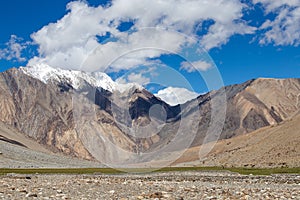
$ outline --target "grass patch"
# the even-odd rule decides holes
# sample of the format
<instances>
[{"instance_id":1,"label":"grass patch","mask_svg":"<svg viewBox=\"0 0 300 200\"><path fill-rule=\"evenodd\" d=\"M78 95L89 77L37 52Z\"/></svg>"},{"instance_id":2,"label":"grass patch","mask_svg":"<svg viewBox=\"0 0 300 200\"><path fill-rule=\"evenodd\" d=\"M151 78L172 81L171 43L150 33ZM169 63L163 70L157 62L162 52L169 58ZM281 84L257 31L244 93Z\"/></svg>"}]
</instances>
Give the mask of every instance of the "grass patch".
<instances>
[{"instance_id":1,"label":"grass patch","mask_svg":"<svg viewBox=\"0 0 300 200\"><path fill-rule=\"evenodd\" d=\"M10 173L23 174L37 174L35 173L42 174L92 174L97 173L110 174L114 174L123 173L120 171L115 169L109 168L47 168L27 169L19 169L7 168L3 168L1 169L0 170L0 174L3 175Z\"/></svg>"},{"instance_id":2,"label":"grass patch","mask_svg":"<svg viewBox=\"0 0 300 200\"><path fill-rule=\"evenodd\" d=\"M156 170L150 168L128 169L121 170L109 168L60 168L52 169L48 168L28 169L12 169L4 168L0 169L0 175L4 175L9 173L24 174L37 174L35 173L42 174L93 174L97 173L102 174L119 174L124 173L124 171L128 172L137 173L145 173L150 171L159 172L185 171L229 171L247 175L251 174L256 175L265 175L278 174L287 173L300 174L300 168L272 168L268 169L248 168L233 168L211 167L168 167Z\"/></svg>"},{"instance_id":3,"label":"grass patch","mask_svg":"<svg viewBox=\"0 0 300 200\"><path fill-rule=\"evenodd\" d=\"M248 174L257 175L262 175L281 174L287 173L292 174L300 174L300 167L298 168L232 168L212 167L177 167L171 168L173 167L166 167L168 168L163 168L157 171L165 172L170 171L192 171L190 170L198 171L229 171L234 172L245 175L250 175Z\"/></svg>"},{"instance_id":4,"label":"grass patch","mask_svg":"<svg viewBox=\"0 0 300 200\"><path fill-rule=\"evenodd\" d=\"M244 174L247 175L251 174L256 175L263 175L280 174L300 174L300 167L296 168L261 168L263 169L255 168L232 168L228 169L229 171L236 172L240 174Z\"/></svg>"}]
</instances>

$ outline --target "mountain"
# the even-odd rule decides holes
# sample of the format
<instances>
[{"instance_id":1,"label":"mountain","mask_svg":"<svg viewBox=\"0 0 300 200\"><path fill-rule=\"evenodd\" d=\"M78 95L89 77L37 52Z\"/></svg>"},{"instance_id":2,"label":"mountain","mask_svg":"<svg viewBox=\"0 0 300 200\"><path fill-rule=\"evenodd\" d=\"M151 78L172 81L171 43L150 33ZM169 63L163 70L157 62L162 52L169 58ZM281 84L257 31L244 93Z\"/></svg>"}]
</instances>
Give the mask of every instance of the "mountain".
<instances>
[{"instance_id":1,"label":"mountain","mask_svg":"<svg viewBox=\"0 0 300 200\"><path fill-rule=\"evenodd\" d=\"M63 152L68 155L74 156L91 160L99 160L109 162L113 159L117 161L127 159L129 152L138 152L142 147L149 148L157 136L141 139L136 139L130 132L134 126L145 125L151 121L147 112L151 105L160 105L167 110L167 117L171 118L178 113L178 109L170 106L153 95L141 87L134 84L121 85L113 82L103 74L104 80L101 79L96 82L93 76L100 77L101 73L91 75L87 73L81 72L51 69L47 68L47 73L43 74L39 73L40 68L28 67L30 68L11 69L1 74L0 78L1 82L0 91L0 107L2 111L0 118L3 122L14 127L28 136L51 149L54 152ZM160 113L154 109L153 116L154 117L152 126L154 129L161 119ZM116 146L122 150L116 151ZM108 85L112 87L110 92Z\"/></svg>"},{"instance_id":2,"label":"mountain","mask_svg":"<svg viewBox=\"0 0 300 200\"><path fill-rule=\"evenodd\" d=\"M76 168L99 167L104 167L100 163L74 158L57 153L52 152L43 145L39 144L37 141L33 140L24 134L20 132L16 129L10 126L0 122L0 168L64 168Z\"/></svg>"},{"instance_id":3,"label":"mountain","mask_svg":"<svg viewBox=\"0 0 300 200\"><path fill-rule=\"evenodd\" d=\"M244 83L225 87L219 90L209 92L181 105L171 106L142 87L135 84L119 84L114 82L105 73L90 73L58 69L43 65L32 67L25 67L17 69L11 69L0 74L0 106L1 110L0 119L5 124L14 128L53 152L59 152L76 157L118 165L159 160L167 152L183 151L191 146L195 147L214 140L230 138L245 134L270 125L275 125L292 117L299 109L300 79L261 79L251 80ZM219 135L214 132L219 129L223 132ZM168 160L172 161L175 157L171 156ZM225 120L224 127L221 120Z\"/></svg>"},{"instance_id":4,"label":"mountain","mask_svg":"<svg viewBox=\"0 0 300 200\"><path fill-rule=\"evenodd\" d=\"M226 104L214 105L216 111L224 109L222 106L226 106L226 116L221 136L212 137L211 141L218 139L224 139L251 132L265 126L274 125L292 116L299 111L300 89L300 79L267 79L261 78L259 79L251 80L241 84L227 86L217 91L213 91L209 93L202 95L195 99L181 106L183 112L189 113L198 112L200 113L199 124L199 128L197 132L196 138L193 143L193 146L197 146L202 144L206 136L210 126L212 113L212 101L223 95L226 96ZM219 114L215 114L215 117Z\"/></svg>"},{"instance_id":5,"label":"mountain","mask_svg":"<svg viewBox=\"0 0 300 200\"><path fill-rule=\"evenodd\" d=\"M95 72L89 73L80 71L68 70L62 70L64 69L50 67L49 65L43 64L38 64L33 67L33 66L24 67L20 67L20 70L24 73L32 77L41 81L46 84L50 82L55 82L63 84L63 83L67 84L73 88L76 89L83 87L86 83L93 87L100 87L105 90L112 92L117 90L121 92L132 87L136 87L140 89L143 88L137 84L129 83L131 84L118 84L111 79L107 74L100 72Z\"/></svg>"},{"instance_id":6,"label":"mountain","mask_svg":"<svg viewBox=\"0 0 300 200\"><path fill-rule=\"evenodd\" d=\"M261 128L248 134L242 135L228 139L221 140L216 143L210 153L206 157L199 160L199 154L200 148L205 148L206 145L190 148L174 163L174 165L185 166L194 166L192 165L208 166L243 167L267 168L274 167L300 167L300 136L299 132L300 126L300 116L298 113L297 115L276 125L269 126Z\"/></svg>"}]
</instances>

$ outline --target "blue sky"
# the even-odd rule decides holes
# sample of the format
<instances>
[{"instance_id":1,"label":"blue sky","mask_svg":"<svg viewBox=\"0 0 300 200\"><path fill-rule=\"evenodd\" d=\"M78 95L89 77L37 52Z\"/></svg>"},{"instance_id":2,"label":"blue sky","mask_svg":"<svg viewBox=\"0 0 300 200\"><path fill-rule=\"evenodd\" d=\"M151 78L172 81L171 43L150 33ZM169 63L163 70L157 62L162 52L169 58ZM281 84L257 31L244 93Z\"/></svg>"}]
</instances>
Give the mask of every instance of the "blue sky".
<instances>
[{"instance_id":1,"label":"blue sky","mask_svg":"<svg viewBox=\"0 0 300 200\"><path fill-rule=\"evenodd\" d=\"M91 51L97 47L105 52L117 52L119 44L126 49L148 47L150 41L156 51L142 51L138 54L129 55L111 67L105 68L92 63L86 71L105 71L116 79L121 75L127 75L118 80L129 82L134 80L160 83L170 71L163 72L164 67L170 67L175 70L188 80L189 86L172 83L165 86L182 87L201 93L209 89L216 89L221 85L206 86L202 75L211 73L212 68L218 68L225 85L240 83L253 78L263 77L280 78L300 78L300 1L280 1L264 0L242 1L233 0L229 1L216 0L210 5L203 4L204 0L194 1L195 5L186 1L177 1L178 5L171 0L167 0L162 3L146 0L140 5L133 0L99 1L95 0L79 1L68 4L70 0L55 0L47 1L29 0L25 1L15 0L1 1L0 12L0 24L1 28L0 47L0 71L13 67L44 62L52 66L73 69L85 70L82 63L89 63L93 61L83 61L87 56L86 52ZM178 52L182 52L180 44L184 44L188 40L174 34L175 31L199 40L197 44L207 51L205 55L212 59L206 62L216 64L208 69L201 63L193 69L183 63L186 61L191 64L196 63L197 60L188 60L178 56ZM159 27L168 31L153 31L154 36L159 33L161 36L148 41L142 38L145 34L139 30L145 27ZM112 58L100 58L101 62L110 63ZM154 81L158 73L162 73L163 79ZM139 12L143 7L152 12L146 13ZM159 49L165 49L166 53L158 53ZM123 44L124 38L131 38ZM152 91L156 92L162 87L158 87ZM214 16L208 13L215 11ZM135 46L137 40L140 45ZM64 31L59 32L62 26ZM171 80L175 75L168 78ZM151 69L146 72L146 68Z\"/></svg>"}]
</instances>

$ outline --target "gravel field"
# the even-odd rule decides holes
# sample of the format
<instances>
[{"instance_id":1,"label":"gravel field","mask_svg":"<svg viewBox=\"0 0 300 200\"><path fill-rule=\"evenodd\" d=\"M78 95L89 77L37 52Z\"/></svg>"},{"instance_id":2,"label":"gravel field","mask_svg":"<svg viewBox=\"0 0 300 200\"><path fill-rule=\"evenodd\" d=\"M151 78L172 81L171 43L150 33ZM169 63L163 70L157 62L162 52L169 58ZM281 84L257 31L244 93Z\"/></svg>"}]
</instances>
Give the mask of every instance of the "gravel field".
<instances>
[{"instance_id":1,"label":"gravel field","mask_svg":"<svg viewBox=\"0 0 300 200\"><path fill-rule=\"evenodd\" d=\"M101 199L119 199L123 200L138 199L171 199L175 200L186 199L281 199L300 199L300 175L280 175L264 176L242 175L226 172L197 172L172 172L144 174L100 175L28 175L9 174L0 178L0 199Z\"/></svg>"},{"instance_id":2,"label":"gravel field","mask_svg":"<svg viewBox=\"0 0 300 200\"><path fill-rule=\"evenodd\" d=\"M76 158L72 158L68 156L64 156L62 155L45 153L36 151L16 145L14 145L1 141L0 142L0 168L75 168L98 167L105 167L99 163L84 160Z\"/></svg>"}]
</instances>

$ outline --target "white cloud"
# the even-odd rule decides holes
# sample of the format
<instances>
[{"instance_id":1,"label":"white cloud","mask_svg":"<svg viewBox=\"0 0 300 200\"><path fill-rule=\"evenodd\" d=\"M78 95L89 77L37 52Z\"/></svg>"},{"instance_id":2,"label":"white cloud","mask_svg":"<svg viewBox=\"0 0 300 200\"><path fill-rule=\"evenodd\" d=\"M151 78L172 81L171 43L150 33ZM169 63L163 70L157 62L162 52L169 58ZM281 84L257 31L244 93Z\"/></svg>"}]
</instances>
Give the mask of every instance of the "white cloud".
<instances>
[{"instance_id":1,"label":"white cloud","mask_svg":"<svg viewBox=\"0 0 300 200\"><path fill-rule=\"evenodd\" d=\"M166 88L161 90L156 94L154 95L160 98L164 101L170 105L175 105L182 104L190 100L194 99L199 96L199 94L188 90L185 88L168 87Z\"/></svg>"},{"instance_id":2,"label":"white cloud","mask_svg":"<svg viewBox=\"0 0 300 200\"><path fill-rule=\"evenodd\" d=\"M116 80L116 82L121 84L132 83L138 83L140 85L145 85L149 83L150 82L150 78L143 76L143 74L141 73L131 73L126 77L121 77Z\"/></svg>"},{"instance_id":3,"label":"white cloud","mask_svg":"<svg viewBox=\"0 0 300 200\"><path fill-rule=\"evenodd\" d=\"M181 70L185 70L190 73L193 72L197 71L197 70L201 71L205 71L212 67L212 64L205 61L200 61L202 60L190 63L185 61L181 63L180 71Z\"/></svg>"},{"instance_id":4,"label":"white cloud","mask_svg":"<svg viewBox=\"0 0 300 200\"><path fill-rule=\"evenodd\" d=\"M252 10L249 6L238 0L216 0L212 1L200 0L158 0L154 2L150 0L113 0L110 6L91 7L84 1L73 1L67 5L67 14L54 23L50 23L31 35L33 42L38 45L38 55L29 61L27 65L34 65L38 63L45 63L53 66L70 69L79 69L87 71L105 71L112 61L119 60L112 65L113 70L130 69L147 62L147 58L157 57L166 52L156 50L161 49L177 53L181 50L180 48L188 41L188 37L175 33L178 31L189 36L195 36L198 29L205 21L209 20L213 22L211 26L206 27L208 32L198 37L201 45L207 50L226 44L234 34L250 34L259 33L256 27L249 26L246 21L242 20L245 10ZM300 42L300 0L252 0L253 3L262 3L266 13L273 13L277 15L274 20L265 22L260 28L264 35L260 40L260 44L293 45L298 46ZM17 37L11 39L6 49L0 50L0 58L13 59L24 62L25 58L21 55L26 45L19 42ZM134 50L142 48L152 48L152 51L142 51L138 57L127 57L123 59L117 59L122 55ZM120 32L117 28L123 21L130 21L134 22L131 32ZM101 45L97 37L109 33L115 39ZM161 29L143 29L146 27L153 27Z\"/></svg>"},{"instance_id":5,"label":"white cloud","mask_svg":"<svg viewBox=\"0 0 300 200\"><path fill-rule=\"evenodd\" d=\"M187 42L188 38L175 32L176 31L189 35L194 35L198 25L201 25L203 21L210 19L216 23L209 28L208 34L200 38L203 45L206 49L220 46L226 43L233 34L245 34L253 32L254 28L248 26L245 22L241 20L242 12L246 6L237 0L217 0L213 1L191 0L159 0L154 2L151 0L114 0L110 7L91 7L82 1L71 2L67 6L68 13L61 19L54 23L51 23L45 26L40 30L32 34L32 39L39 47L39 55L29 61L29 65L42 62L46 63L50 65L70 69L79 69L89 71L105 71L110 64L121 55L125 54L133 50L143 48L162 49L171 52L178 52L183 44ZM122 69L129 69L147 61L147 58L151 58L159 56L165 52L154 50L151 52L141 52L138 58L121 59L112 66L116 71ZM120 32L117 28L122 21L134 21L133 32ZM105 35L108 31L116 40L101 45L97 40L97 36ZM145 27L161 27L164 29L142 29Z\"/></svg>"},{"instance_id":6,"label":"white cloud","mask_svg":"<svg viewBox=\"0 0 300 200\"><path fill-rule=\"evenodd\" d=\"M255 27L251 27L246 24L245 22L237 23L231 23L233 22L225 23L221 23L217 22L209 28L209 32L201 39L201 43L204 47L206 50L210 50L211 48L218 47L222 45L227 43L229 41L230 37L236 34L251 34L255 33L256 29Z\"/></svg>"},{"instance_id":7,"label":"white cloud","mask_svg":"<svg viewBox=\"0 0 300 200\"><path fill-rule=\"evenodd\" d=\"M142 76L142 74L131 73L128 77L128 81L133 83L137 83L141 85L144 85L150 82L150 79L146 77Z\"/></svg>"},{"instance_id":8,"label":"white cloud","mask_svg":"<svg viewBox=\"0 0 300 200\"><path fill-rule=\"evenodd\" d=\"M116 79L116 82L122 84L132 83L136 83L140 85L146 85L150 83L151 82L151 78L157 76L156 68L157 64L161 64L160 61L152 60L154 61L144 61L149 64L149 66L141 68L138 70L133 70L133 72L131 71L128 72L122 76Z\"/></svg>"},{"instance_id":9,"label":"white cloud","mask_svg":"<svg viewBox=\"0 0 300 200\"><path fill-rule=\"evenodd\" d=\"M273 43L276 45L289 45L300 46L300 0L279 0L275 1L271 0L253 0L254 3L262 3L265 9L266 14L272 13L277 15L274 20L266 20L259 29L265 31L264 36L259 40L260 44L266 44Z\"/></svg>"},{"instance_id":10,"label":"white cloud","mask_svg":"<svg viewBox=\"0 0 300 200\"><path fill-rule=\"evenodd\" d=\"M67 8L70 12L66 14L63 18L59 20L55 23L51 23L31 35L32 39L39 47L39 56L29 61L29 65L34 65L35 63L44 62L50 65L65 68L79 68L81 64L91 51L98 46L96 35L105 35L106 31L111 31L108 26L104 25L100 20L105 20L103 17L103 8L101 7L96 8L90 7L85 2L76 1L68 4Z\"/></svg>"},{"instance_id":11,"label":"white cloud","mask_svg":"<svg viewBox=\"0 0 300 200\"><path fill-rule=\"evenodd\" d=\"M9 41L4 45L7 46L3 49L0 49L0 59L11 60L15 60L19 62L23 62L27 60L26 59L22 54L23 50L30 44L27 42L23 42L23 39L15 35L11 35L11 37Z\"/></svg>"},{"instance_id":12,"label":"white cloud","mask_svg":"<svg viewBox=\"0 0 300 200\"><path fill-rule=\"evenodd\" d=\"M277 1L271 0L253 0L253 3L257 4L258 3L262 3L266 9L266 11L267 13L272 12L279 9L280 8L284 6L294 7L298 7L300 3L300 1L298 0L275 0Z\"/></svg>"},{"instance_id":13,"label":"white cloud","mask_svg":"<svg viewBox=\"0 0 300 200\"><path fill-rule=\"evenodd\" d=\"M126 39L115 42L108 43L101 45L94 51L96 53L91 56L89 56L88 60L84 64L85 67L88 66L93 69L99 69L104 71L109 65L113 71L124 70L131 69L140 65L146 65L149 63L148 58L154 58L166 53L166 50L173 51L177 51L180 49L180 45L184 43L187 39L182 35L176 32L170 32L162 29L148 28L147 29L143 29L133 33L127 36Z\"/></svg>"}]
</instances>

